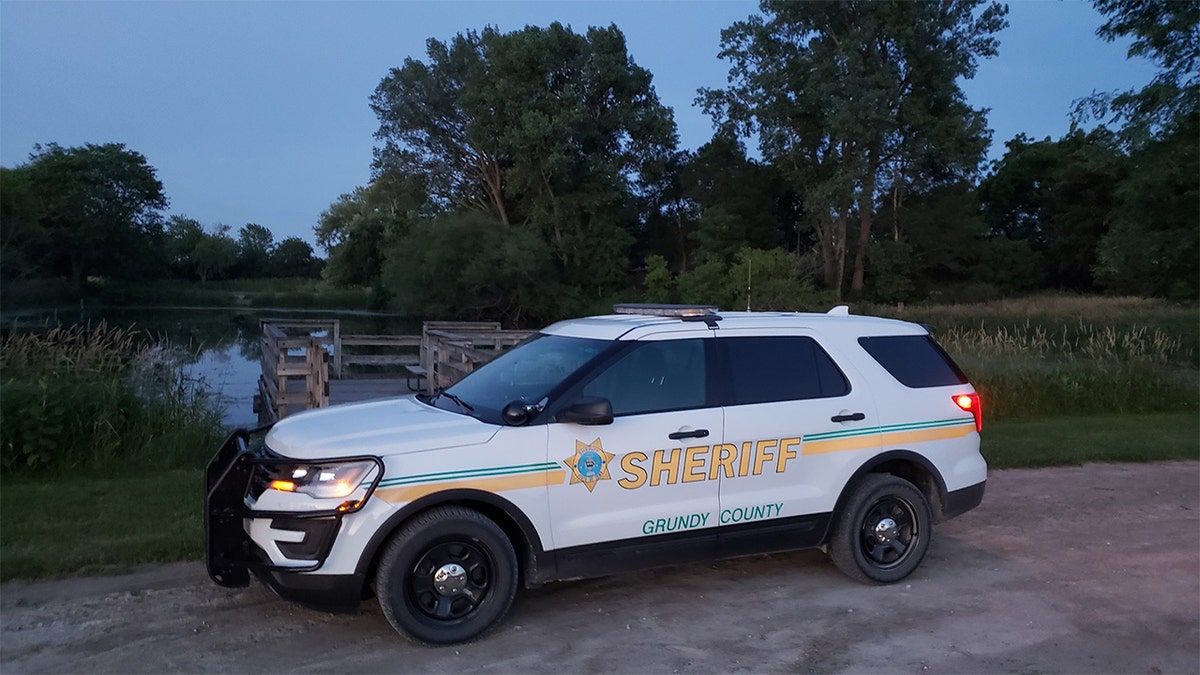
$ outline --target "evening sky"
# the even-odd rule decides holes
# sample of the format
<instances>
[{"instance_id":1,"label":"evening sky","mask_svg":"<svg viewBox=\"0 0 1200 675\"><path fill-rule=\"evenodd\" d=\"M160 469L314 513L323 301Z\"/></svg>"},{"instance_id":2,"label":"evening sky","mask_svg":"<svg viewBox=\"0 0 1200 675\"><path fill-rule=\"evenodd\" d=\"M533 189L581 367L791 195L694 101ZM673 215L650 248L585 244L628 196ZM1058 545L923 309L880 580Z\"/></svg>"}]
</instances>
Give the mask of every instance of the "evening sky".
<instances>
[{"instance_id":1,"label":"evening sky","mask_svg":"<svg viewBox=\"0 0 1200 675\"><path fill-rule=\"evenodd\" d=\"M558 21L584 32L588 26L614 23L624 32L634 62L651 71L659 98L674 110L682 148L695 149L712 138L712 121L692 104L698 87L723 87L729 65L717 58L720 30L758 10L756 3L743 1L367 2L79 2L0 0L0 166L13 167L27 161L35 143L81 144L119 142L144 154L163 182L173 213L183 213L207 225L257 223L270 227L277 240L297 235L311 242L320 213L342 194L368 182L377 123L366 101L387 71L408 57L424 59L424 41L490 25L506 31ZM1143 59L1126 60L1127 42L1106 43L1094 34L1103 19L1088 2L1025 0L1010 3L1009 27L1000 34L1000 56L980 62L976 79L962 83L971 106L989 108L993 160L1003 154L1005 142L1020 132L1037 139L1066 134L1073 101L1094 92L1140 87L1151 79L1154 67Z\"/></svg>"}]
</instances>

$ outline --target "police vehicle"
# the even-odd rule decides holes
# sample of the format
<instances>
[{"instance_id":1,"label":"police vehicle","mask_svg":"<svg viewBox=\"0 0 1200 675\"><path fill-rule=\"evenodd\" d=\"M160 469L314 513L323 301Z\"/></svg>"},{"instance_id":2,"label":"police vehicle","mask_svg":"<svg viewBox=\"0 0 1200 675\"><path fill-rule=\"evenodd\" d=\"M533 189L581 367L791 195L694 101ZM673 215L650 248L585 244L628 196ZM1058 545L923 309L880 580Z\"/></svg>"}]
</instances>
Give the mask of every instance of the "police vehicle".
<instances>
[{"instance_id":1,"label":"police vehicle","mask_svg":"<svg viewBox=\"0 0 1200 675\"><path fill-rule=\"evenodd\" d=\"M869 583L897 582L912 573L927 552L934 523L961 514L981 503L987 473L980 449L981 400L962 372L919 324L849 314L844 306L825 314L722 312L704 306L624 305L612 315L563 321L546 328L440 393L337 406L290 416L263 433L233 432L207 468L206 559L211 578L224 587L246 586L251 573L281 596L323 610L352 611L373 592L392 627L422 642L447 643L471 639L500 623L519 588L649 567L819 546L848 576Z\"/></svg>"}]
</instances>

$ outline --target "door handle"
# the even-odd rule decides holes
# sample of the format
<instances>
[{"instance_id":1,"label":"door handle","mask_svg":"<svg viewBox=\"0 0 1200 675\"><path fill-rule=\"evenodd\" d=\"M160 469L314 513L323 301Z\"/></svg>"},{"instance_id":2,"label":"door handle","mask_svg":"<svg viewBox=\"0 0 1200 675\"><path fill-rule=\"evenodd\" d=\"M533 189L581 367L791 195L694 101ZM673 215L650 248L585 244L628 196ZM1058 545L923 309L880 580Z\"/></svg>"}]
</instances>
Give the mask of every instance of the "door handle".
<instances>
[{"instance_id":1,"label":"door handle","mask_svg":"<svg viewBox=\"0 0 1200 675\"><path fill-rule=\"evenodd\" d=\"M830 418L832 422L860 421L865 419L865 414L861 412L857 412L852 414L843 414L835 415Z\"/></svg>"},{"instance_id":2,"label":"door handle","mask_svg":"<svg viewBox=\"0 0 1200 675\"><path fill-rule=\"evenodd\" d=\"M668 434L668 437L673 440L677 440L687 438L703 438L709 436L709 431L706 429L697 429L692 431L679 431Z\"/></svg>"}]
</instances>

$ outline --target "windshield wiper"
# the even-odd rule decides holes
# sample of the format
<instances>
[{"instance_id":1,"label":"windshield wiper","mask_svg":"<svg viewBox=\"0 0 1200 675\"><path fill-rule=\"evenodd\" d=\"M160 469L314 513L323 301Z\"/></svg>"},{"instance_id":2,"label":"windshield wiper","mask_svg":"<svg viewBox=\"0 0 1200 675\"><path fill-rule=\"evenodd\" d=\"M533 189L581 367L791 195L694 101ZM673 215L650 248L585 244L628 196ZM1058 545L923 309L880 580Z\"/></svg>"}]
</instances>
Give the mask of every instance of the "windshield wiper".
<instances>
[{"instance_id":1,"label":"windshield wiper","mask_svg":"<svg viewBox=\"0 0 1200 675\"><path fill-rule=\"evenodd\" d=\"M468 404L455 395L445 391L440 391L437 397L445 396L458 405L470 412L474 412L474 407Z\"/></svg>"}]
</instances>

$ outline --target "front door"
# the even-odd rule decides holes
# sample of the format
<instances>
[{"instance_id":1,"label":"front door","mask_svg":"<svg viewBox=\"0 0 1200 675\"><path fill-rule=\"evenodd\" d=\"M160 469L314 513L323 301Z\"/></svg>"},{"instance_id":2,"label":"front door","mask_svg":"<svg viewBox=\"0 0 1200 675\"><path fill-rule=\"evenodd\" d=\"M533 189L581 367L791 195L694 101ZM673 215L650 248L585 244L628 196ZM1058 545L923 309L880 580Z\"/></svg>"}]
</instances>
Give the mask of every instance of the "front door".
<instances>
[{"instance_id":1,"label":"front door","mask_svg":"<svg viewBox=\"0 0 1200 675\"><path fill-rule=\"evenodd\" d=\"M712 442L722 437L723 417L721 409L710 402L706 348L711 339L686 332L651 337L633 343L579 386L573 396L606 398L613 404L614 420L609 425L549 424L549 461L556 461L566 468L566 481L549 488L550 517L555 549L575 549L578 554L595 557L616 549L626 556L648 538L702 540L694 535L717 527L718 481L710 478L708 457ZM704 553L711 554L714 538L710 538Z\"/></svg>"}]
</instances>

